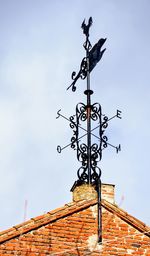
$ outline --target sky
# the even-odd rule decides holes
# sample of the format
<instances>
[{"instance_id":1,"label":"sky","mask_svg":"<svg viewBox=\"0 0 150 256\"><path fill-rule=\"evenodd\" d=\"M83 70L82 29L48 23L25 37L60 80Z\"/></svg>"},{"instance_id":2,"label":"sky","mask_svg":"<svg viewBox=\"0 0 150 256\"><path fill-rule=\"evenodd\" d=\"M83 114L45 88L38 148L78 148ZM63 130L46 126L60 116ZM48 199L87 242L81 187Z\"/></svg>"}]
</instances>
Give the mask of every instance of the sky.
<instances>
[{"instance_id":1,"label":"sky","mask_svg":"<svg viewBox=\"0 0 150 256\"><path fill-rule=\"evenodd\" d=\"M90 39L93 46L101 38L107 38L105 44L106 50L102 59L91 73L91 88L94 92L91 103L100 102L103 113L110 117L116 114L117 109L122 110L122 119L116 118L110 121L105 133L112 144L116 145L121 144L121 151L118 155L113 148L109 147L103 151L103 157L99 165L102 171L101 182L115 184L115 198L118 205L130 214L138 218L150 226L150 206L149 201L150 169L150 135L149 131L150 121L150 73L149 69L150 63L150 17L149 13L150 7L150 0L96 0L92 1L50 0L0 0L0 147L0 231L63 205L73 200L70 190L77 177L77 171L80 165L76 157L76 152L68 147L59 154L56 149L58 145L64 146L70 143L72 132L67 121L60 118L56 120L57 112L60 108L64 116L69 117L75 113L76 104L80 102L86 103L84 92L87 83L83 80L78 81L76 93L66 89L71 83L71 72L78 71L82 58L86 55L83 46L85 39L81 29L81 24L84 18L93 17L93 24L90 31Z\"/></svg>"}]
</instances>

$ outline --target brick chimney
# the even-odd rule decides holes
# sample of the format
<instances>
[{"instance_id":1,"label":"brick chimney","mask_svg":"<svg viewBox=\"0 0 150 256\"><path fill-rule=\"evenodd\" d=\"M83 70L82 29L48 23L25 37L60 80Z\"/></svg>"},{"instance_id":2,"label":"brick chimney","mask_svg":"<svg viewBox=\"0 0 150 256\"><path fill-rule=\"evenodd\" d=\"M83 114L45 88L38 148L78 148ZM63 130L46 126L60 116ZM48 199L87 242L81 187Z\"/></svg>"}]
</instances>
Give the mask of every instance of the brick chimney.
<instances>
[{"instance_id":1,"label":"brick chimney","mask_svg":"<svg viewBox=\"0 0 150 256\"><path fill-rule=\"evenodd\" d=\"M115 185L111 184L102 183L102 199L104 199L113 204L115 203Z\"/></svg>"},{"instance_id":2,"label":"brick chimney","mask_svg":"<svg viewBox=\"0 0 150 256\"><path fill-rule=\"evenodd\" d=\"M77 184L76 181L71 190L74 203L75 201L84 200L96 199L97 197L97 192L94 185L91 184L91 185L85 183L79 184ZM102 183L101 187L102 199L104 199L113 204L114 202L115 204L115 199L114 195L115 189L115 185L111 184Z\"/></svg>"}]
</instances>

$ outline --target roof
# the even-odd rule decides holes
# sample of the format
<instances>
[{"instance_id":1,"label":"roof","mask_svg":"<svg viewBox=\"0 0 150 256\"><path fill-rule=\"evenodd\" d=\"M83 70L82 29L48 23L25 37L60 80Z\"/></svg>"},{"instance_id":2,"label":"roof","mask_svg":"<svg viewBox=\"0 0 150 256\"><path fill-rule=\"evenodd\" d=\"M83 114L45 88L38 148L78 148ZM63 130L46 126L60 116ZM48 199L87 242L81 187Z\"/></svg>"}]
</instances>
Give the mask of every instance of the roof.
<instances>
[{"instance_id":1,"label":"roof","mask_svg":"<svg viewBox=\"0 0 150 256\"><path fill-rule=\"evenodd\" d=\"M97 200L81 200L83 201L74 202L67 204L66 204L62 207L56 209L39 216L32 218L28 221L22 223L4 231L0 232L0 245L4 242L8 241L13 238L15 238L26 233L37 229L41 227L54 222L58 220L78 212L87 208L91 206L93 206L97 204ZM105 200L102 200L102 207L114 214L147 236L150 237L150 227L145 224L129 214L120 208L116 205L109 202Z\"/></svg>"}]
</instances>

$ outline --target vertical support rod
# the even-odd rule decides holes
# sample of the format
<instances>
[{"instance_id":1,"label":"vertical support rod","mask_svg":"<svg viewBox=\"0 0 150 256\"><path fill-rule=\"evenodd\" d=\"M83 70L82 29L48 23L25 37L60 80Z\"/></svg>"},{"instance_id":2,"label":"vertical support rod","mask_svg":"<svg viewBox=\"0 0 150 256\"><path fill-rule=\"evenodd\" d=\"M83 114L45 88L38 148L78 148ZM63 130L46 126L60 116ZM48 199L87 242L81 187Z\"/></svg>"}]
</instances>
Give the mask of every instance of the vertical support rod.
<instances>
[{"instance_id":1,"label":"vertical support rod","mask_svg":"<svg viewBox=\"0 0 150 256\"><path fill-rule=\"evenodd\" d=\"M102 243L102 213L101 198L101 181L99 178L97 184L98 188L97 186L98 196L98 243Z\"/></svg>"},{"instance_id":2,"label":"vertical support rod","mask_svg":"<svg viewBox=\"0 0 150 256\"><path fill-rule=\"evenodd\" d=\"M86 51L87 67L87 154L88 160L87 158L88 170L88 183L91 184L91 116L90 118L91 110L91 101L90 84L90 80L89 63L89 49L88 34L86 39L87 45Z\"/></svg>"}]
</instances>

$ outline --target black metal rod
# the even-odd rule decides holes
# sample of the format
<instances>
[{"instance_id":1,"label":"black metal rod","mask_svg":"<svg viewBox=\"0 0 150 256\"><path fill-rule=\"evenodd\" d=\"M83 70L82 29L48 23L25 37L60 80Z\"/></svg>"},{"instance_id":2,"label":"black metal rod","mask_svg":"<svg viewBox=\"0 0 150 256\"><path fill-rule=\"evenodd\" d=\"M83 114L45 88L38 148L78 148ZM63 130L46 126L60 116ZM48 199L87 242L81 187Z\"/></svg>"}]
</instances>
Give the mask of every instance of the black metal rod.
<instances>
[{"instance_id":1,"label":"black metal rod","mask_svg":"<svg viewBox=\"0 0 150 256\"><path fill-rule=\"evenodd\" d=\"M91 103L90 86L90 80L89 63L89 47L88 36L87 34L86 40L87 44L86 51L87 67L87 148L88 164L88 183L91 184L91 116L90 118L91 112Z\"/></svg>"},{"instance_id":2,"label":"black metal rod","mask_svg":"<svg viewBox=\"0 0 150 256\"><path fill-rule=\"evenodd\" d=\"M98 243L102 243L102 212L101 197L101 181L99 178L97 186L98 198Z\"/></svg>"}]
</instances>

